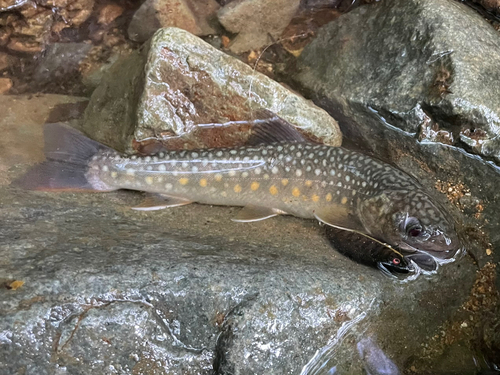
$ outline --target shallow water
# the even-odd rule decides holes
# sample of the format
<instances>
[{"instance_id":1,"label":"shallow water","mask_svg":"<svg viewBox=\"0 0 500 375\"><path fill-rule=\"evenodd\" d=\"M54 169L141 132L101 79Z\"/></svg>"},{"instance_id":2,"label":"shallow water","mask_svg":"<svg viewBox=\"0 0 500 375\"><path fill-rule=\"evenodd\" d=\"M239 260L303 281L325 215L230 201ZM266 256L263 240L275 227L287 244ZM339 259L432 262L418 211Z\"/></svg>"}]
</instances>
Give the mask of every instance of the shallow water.
<instances>
[{"instance_id":1,"label":"shallow water","mask_svg":"<svg viewBox=\"0 0 500 375\"><path fill-rule=\"evenodd\" d=\"M200 26L202 17L208 17L212 33L201 38L275 80L290 85L328 110L342 126L344 146L362 151L396 165L419 180L449 209L467 249L467 255L430 273L405 281L384 277L378 270L355 262L335 251L318 222L290 217L278 217L258 223L231 223L239 208L197 205L152 212L136 212L128 209L142 200L141 193L122 191L103 194L24 192L9 185L32 165L43 160L43 123L62 121L81 128L90 96L101 89L102 74L116 61L141 48L142 42L131 40L127 30L140 4L133 1L74 1L73 8L53 2L23 3L0 0L0 134L0 283L0 373L83 373L90 367L95 373L168 374L256 374L463 374L498 373L500 364L498 249L498 164L493 153L485 157L463 143L441 144L422 138L423 130L407 131L396 126L408 113L388 114L371 105L351 114L342 100L332 105L298 83L297 59L320 32L320 27L356 12L369 15L380 3L367 1L302 1L287 26L263 46L236 54L230 44L247 31L230 32L202 11L193 11ZM209 147L242 143L244 128L195 128L180 140L169 128L157 136L163 142L135 142L122 146L144 153L155 151L158 143L165 147ZM479 14L496 28L495 11L481 9ZM363 117L370 126L378 121L383 131L356 125ZM447 80L435 87L455 90ZM457 140L457 130L449 130L447 139ZM235 113L247 113L245 108L236 108ZM370 117L375 108L379 119ZM134 94L123 92L125 99Z\"/></svg>"}]
</instances>

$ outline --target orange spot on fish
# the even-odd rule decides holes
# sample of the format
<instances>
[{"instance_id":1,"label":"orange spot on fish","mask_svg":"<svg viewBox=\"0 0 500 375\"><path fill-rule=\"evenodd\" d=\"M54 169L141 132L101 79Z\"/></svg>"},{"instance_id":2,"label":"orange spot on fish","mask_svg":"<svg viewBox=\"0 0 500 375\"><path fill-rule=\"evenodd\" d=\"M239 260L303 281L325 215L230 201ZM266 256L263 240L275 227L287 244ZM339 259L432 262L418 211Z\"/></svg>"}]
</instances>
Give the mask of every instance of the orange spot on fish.
<instances>
[{"instance_id":1,"label":"orange spot on fish","mask_svg":"<svg viewBox=\"0 0 500 375\"><path fill-rule=\"evenodd\" d=\"M217 182L220 182L222 179L222 175L218 173L214 175L216 176L214 177Z\"/></svg>"},{"instance_id":2,"label":"orange spot on fish","mask_svg":"<svg viewBox=\"0 0 500 375\"><path fill-rule=\"evenodd\" d=\"M152 185L154 181L153 178L154 177L149 176L145 178L145 182L149 185Z\"/></svg>"},{"instance_id":3,"label":"orange spot on fish","mask_svg":"<svg viewBox=\"0 0 500 375\"><path fill-rule=\"evenodd\" d=\"M206 187L207 185L207 180L203 178L201 180L200 178L199 185L202 187Z\"/></svg>"},{"instance_id":4,"label":"orange spot on fish","mask_svg":"<svg viewBox=\"0 0 500 375\"><path fill-rule=\"evenodd\" d=\"M300 191L296 186L294 189L293 187L292 194L295 197L299 197L300 195Z\"/></svg>"},{"instance_id":5,"label":"orange spot on fish","mask_svg":"<svg viewBox=\"0 0 500 375\"><path fill-rule=\"evenodd\" d=\"M290 182L289 181L288 179L282 179L281 182L283 186L288 186L286 185Z\"/></svg>"},{"instance_id":6,"label":"orange spot on fish","mask_svg":"<svg viewBox=\"0 0 500 375\"><path fill-rule=\"evenodd\" d=\"M325 198L327 202L333 201L332 200L333 198L331 193L328 193Z\"/></svg>"},{"instance_id":7,"label":"orange spot on fish","mask_svg":"<svg viewBox=\"0 0 500 375\"><path fill-rule=\"evenodd\" d=\"M273 185L269 188L269 192L273 195L276 195L278 192L278 190L275 185Z\"/></svg>"},{"instance_id":8,"label":"orange spot on fish","mask_svg":"<svg viewBox=\"0 0 500 375\"><path fill-rule=\"evenodd\" d=\"M259 187L261 185L257 182L252 182L251 186L250 186L252 191L256 191Z\"/></svg>"},{"instance_id":9,"label":"orange spot on fish","mask_svg":"<svg viewBox=\"0 0 500 375\"><path fill-rule=\"evenodd\" d=\"M179 182L181 185L186 185L189 181L189 179L187 178L181 178L180 177Z\"/></svg>"},{"instance_id":10,"label":"orange spot on fish","mask_svg":"<svg viewBox=\"0 0 500 375\"><path fill-rule=\"evenodd\" d=\"M237 185L235 185L233 190L235 190L233 191L237 193L241 192L242 188L238 183Z\"/></svg>"},{"instance_id":11,"label":"orange spot on fish","mask_svg":"<svg viewBox=\"0 0 500 375\"><path fill-rule=\"evenodd\" d=\"M341 200L341 204L346 204L348 200L348 198L347 197L343 197Z\"/></svg>"},{"instance_id":12,"label":"orange spot on fish","mask_svg":"<svg viewBox=\"0 0 500 375\"><path fill-rule=\"evenodd\" d=\"M310 180L306 180L305 182L305 186L310 187L312 186L312 181Z\"/></svg>"},{"instance_id":13,"label":"orange spot on fish","mask_svg":"<svg viewBox=\"0 0 500 375\"><path fill-rule=\"evenodd\" d=\"M314 194L311 198L313 202L317 202L321 199L320 198L318 195Z\"/></svg>"}]
</instances>

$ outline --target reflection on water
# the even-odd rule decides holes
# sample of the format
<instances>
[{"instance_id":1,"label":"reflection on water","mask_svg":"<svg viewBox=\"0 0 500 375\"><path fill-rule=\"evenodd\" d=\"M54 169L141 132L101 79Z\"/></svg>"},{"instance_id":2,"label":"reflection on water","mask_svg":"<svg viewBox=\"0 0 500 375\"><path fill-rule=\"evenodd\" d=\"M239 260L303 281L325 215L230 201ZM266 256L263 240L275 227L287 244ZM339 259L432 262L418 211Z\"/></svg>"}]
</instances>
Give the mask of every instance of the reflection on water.
<instances>
[{"instance_id":1,"label":"reflection on water","mask_svg":"<svg viewBox=\"0 0 500 375\"><path fill-rule=\"evenodd\" d=\"M361 327L360 323L367 317L367 313L363 312L350 321L343 324L336 334L326 346L318 350L310 361L306 364L302 370L301 375L340 375L353 373L353 369L364 369L368 375L400 375L400 371L396 365L384 352L377 343L376 337L367 333L367 320ZM351 356L346 360L344 353L348 353L351 352ZM355 341L356 350L349 349ZM348 336L351 339L347 343Z\"/></svg>"}]
</instances>

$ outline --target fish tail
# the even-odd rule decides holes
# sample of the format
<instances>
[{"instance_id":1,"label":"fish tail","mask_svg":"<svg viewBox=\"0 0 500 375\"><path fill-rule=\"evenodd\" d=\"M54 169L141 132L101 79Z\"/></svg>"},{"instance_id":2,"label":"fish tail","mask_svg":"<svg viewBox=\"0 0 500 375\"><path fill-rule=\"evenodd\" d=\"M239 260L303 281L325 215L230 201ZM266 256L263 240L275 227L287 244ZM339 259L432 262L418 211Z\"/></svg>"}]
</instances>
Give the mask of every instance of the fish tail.
<instances>
[{"instance_id":1,"label":"fish tail","mask_svg":"<svg viewBox=\"0 0 500 375\"><path fill-rule=\"evenodd\" d=\"M87 178L87 173L89 169L89 164L92 158L98 153L104 150L108 150L113 151L110 148L90 139L78 131L68 126L56 123L54 124L46 124L44 127L45 153L46 161L34 166L23 176L13 182L13 185L30 190L55 191L104 191L115 190L107 188L104 184L94 181L95 177L91 183Z\"/></svg>"}]
</instances>

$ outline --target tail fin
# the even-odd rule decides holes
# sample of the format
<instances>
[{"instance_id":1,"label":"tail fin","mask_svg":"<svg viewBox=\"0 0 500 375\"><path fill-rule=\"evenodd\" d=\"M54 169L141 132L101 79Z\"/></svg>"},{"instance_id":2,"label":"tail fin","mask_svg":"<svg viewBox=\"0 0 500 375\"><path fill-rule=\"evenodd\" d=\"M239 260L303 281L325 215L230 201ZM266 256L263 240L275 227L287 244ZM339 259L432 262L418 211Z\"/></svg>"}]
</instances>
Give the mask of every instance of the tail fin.
<instances>
[{"instance_id":1,"label":"tail fin","mask_svg":"<svg viewBox=\"0 0 500 375\"><path fill-rule=\"evenodd\" d=\"M88 138L78 131L68 126L57 124L46 124L44 128L45 154L47 160L35 166L19 179L13 182L14 185L30 190L57 191L65 191L98 190L90 184L85 175L88 169L89 163L93 156L103 150L111 150L110 148Z\"/></svg>"}]
</instances>

